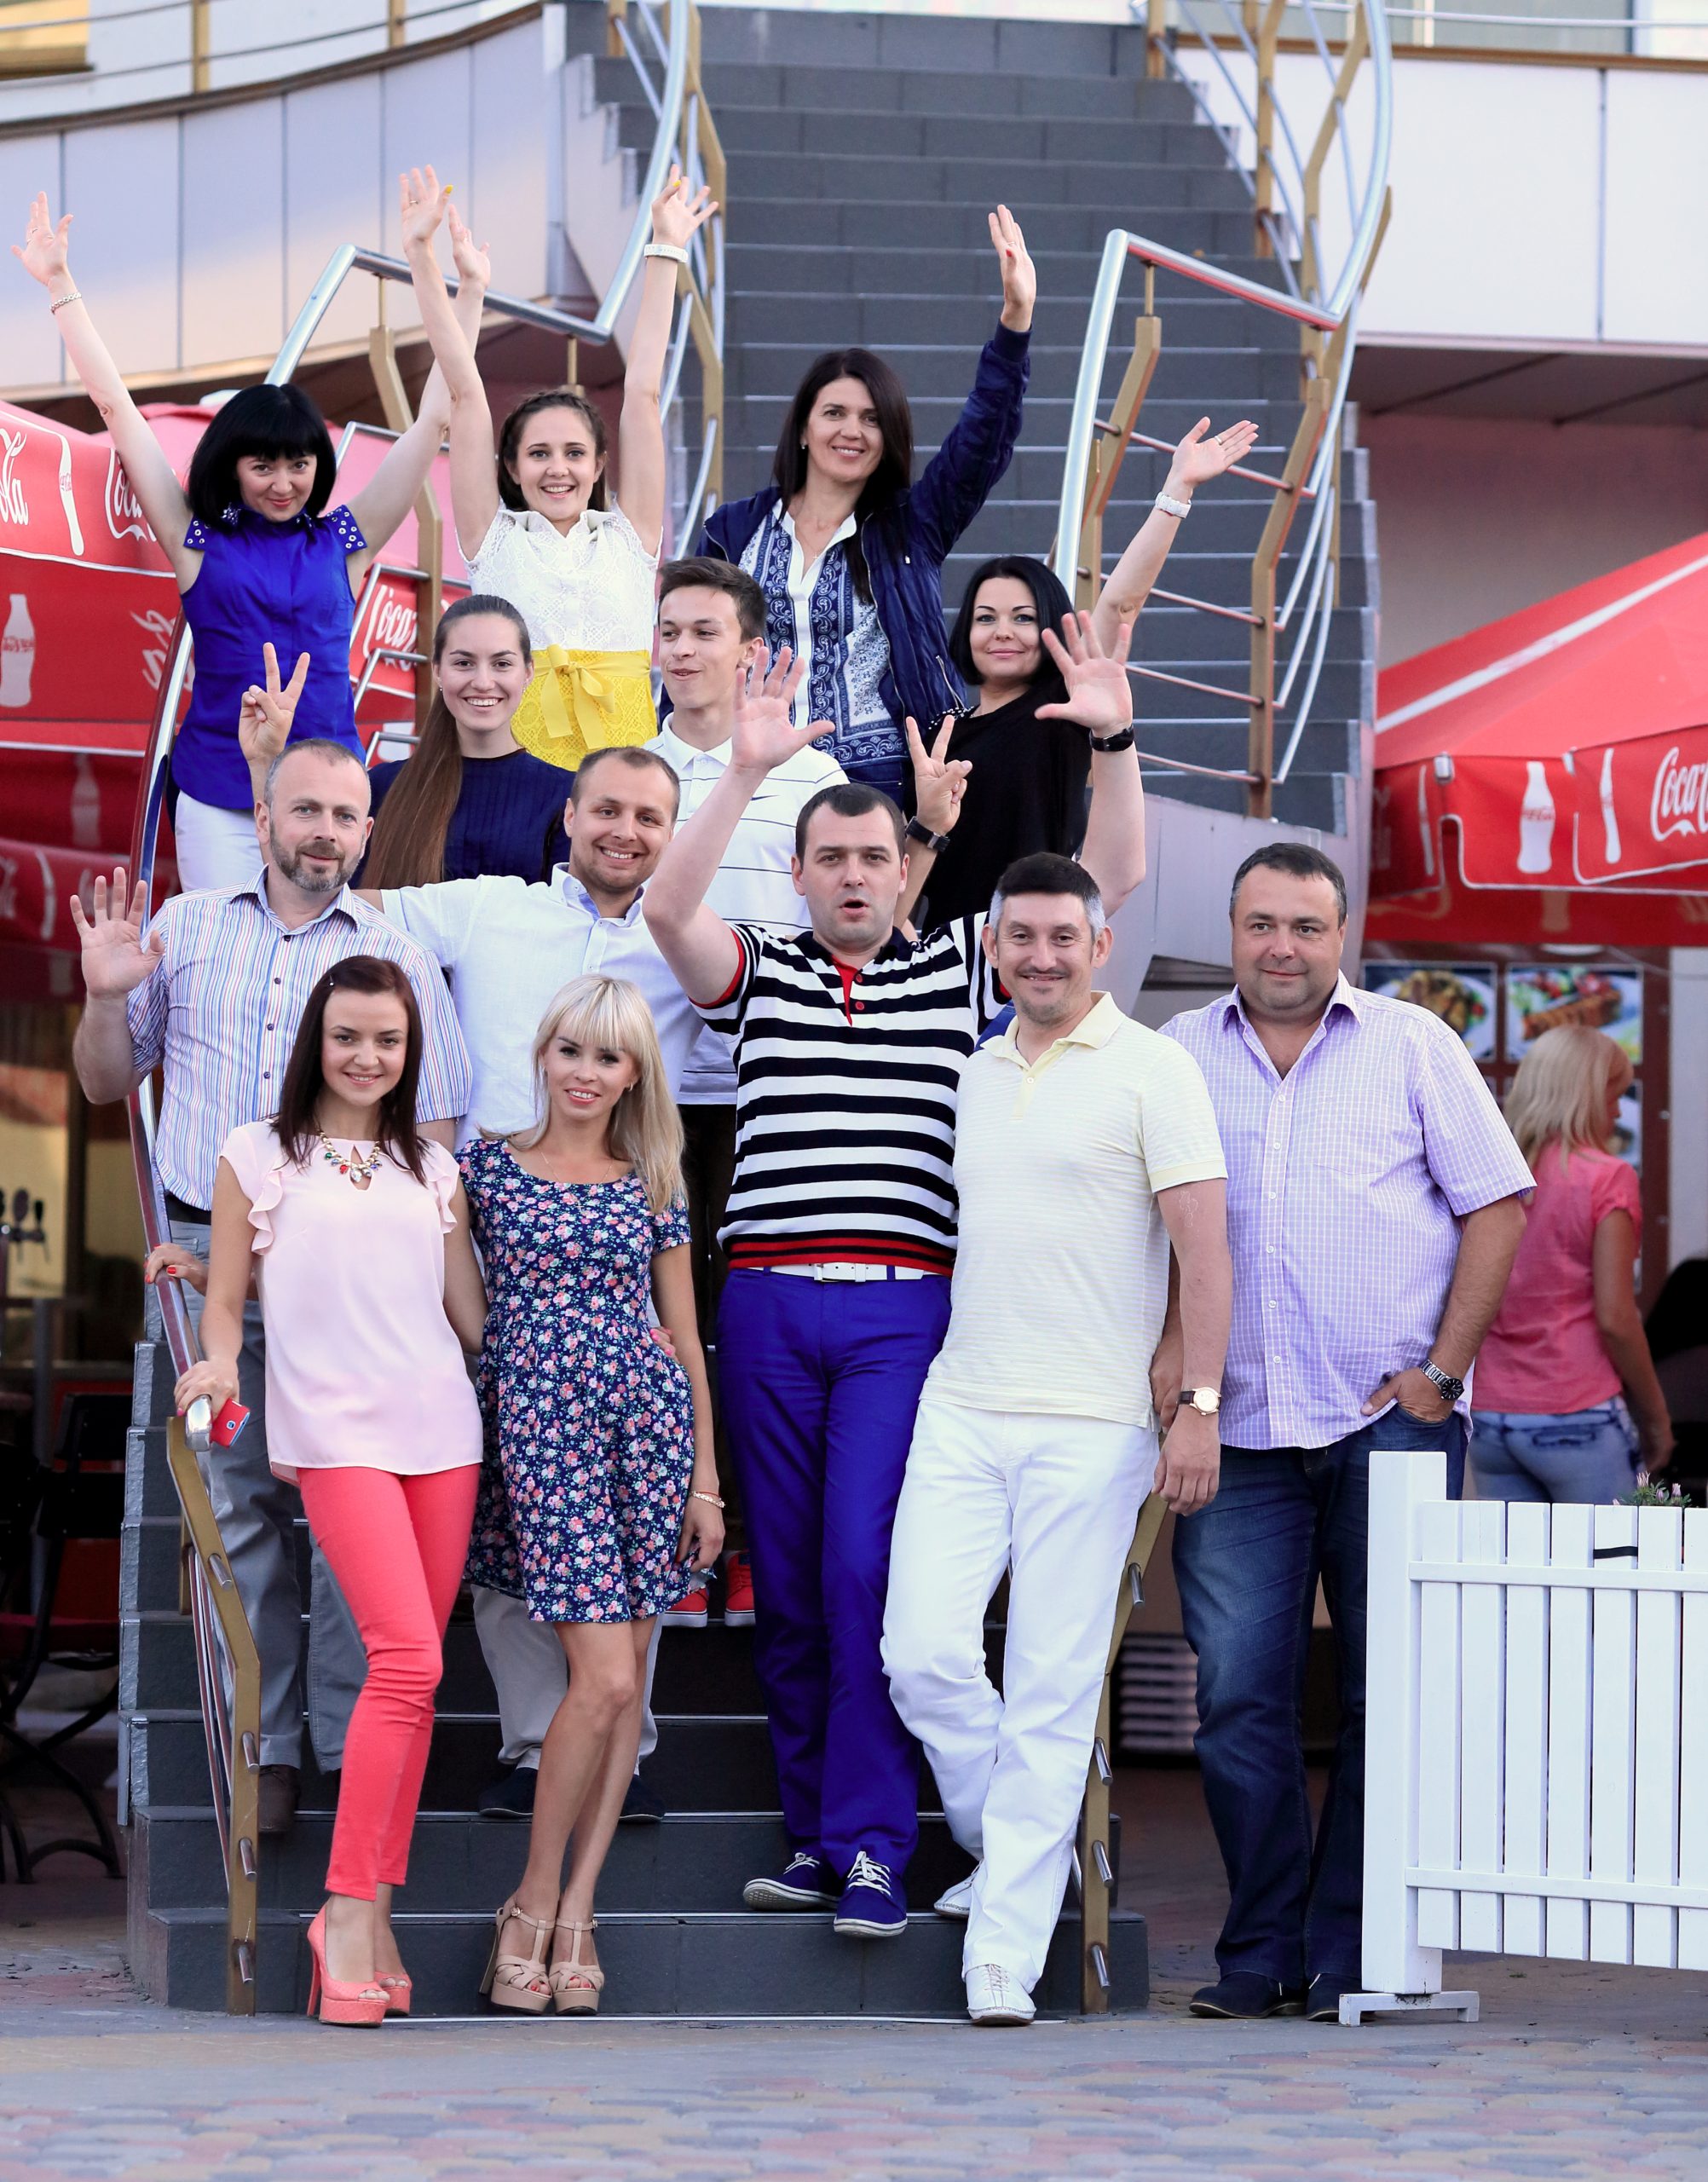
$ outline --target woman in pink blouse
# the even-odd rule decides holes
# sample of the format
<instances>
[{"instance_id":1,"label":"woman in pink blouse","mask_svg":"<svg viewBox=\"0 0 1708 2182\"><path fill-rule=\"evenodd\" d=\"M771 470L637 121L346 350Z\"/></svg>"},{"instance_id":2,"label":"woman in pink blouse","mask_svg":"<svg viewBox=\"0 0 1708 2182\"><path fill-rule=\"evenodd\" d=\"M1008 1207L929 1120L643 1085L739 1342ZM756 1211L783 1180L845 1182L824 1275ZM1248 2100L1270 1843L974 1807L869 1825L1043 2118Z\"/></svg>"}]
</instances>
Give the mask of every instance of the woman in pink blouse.
<instances>
[{"instance_id":1,"label":"woman in pink blouse","mask_svg":"<svg viewBox=\"0 0 1708 2182\"><path fill-rule=\"evenodd\" d=\"M1674 1438L1636 1302L1634 1272L1642 1223L1636 1173L1609 1152L1621 1098L1634 1079L1630 1061L1615 1042L1599 1031L1568 1026L1544 1032L1524 1058L1508 1098L1505 1117L1537 1181L1526 1226L1500 1310L1476 1359L1470 1466L1479 1498L1602 1504L1630 1490L1638 1462L1653 1473L1670 1460Z\"/></svg>"},{"instance_id":2,"label":"woman in pink blouse","mask_svg":"<svg viewBox=\"0 0 1708 2182\"><path fill-rule=\"evenodd\" d=\"M403 1883L441 1670L441 1644L469 1547L482 1447L481 1420L463 1352L480 1348L487 1305L457 1167L447 1150L418 1134L413 1117L421 1048L420 1019L406 976L391 962L360 955L340 961L315 985L301 1021L275 1120L238 1127L225 1140L216 1175L200 1361L177 1384L179 1411L205 1396L216 1411L236 1394L243 1301L255 1270L265 1323L268 1450L274 1471L299 1485L308 1521L358 1625L369 1665L348 1736L327 1877L328 1902L308 1929L314 1964L309 2006L325 2022L370 2024L409 2009L410 1990L389 1924L392 1891Z\"/></svg>"}]
</instances>

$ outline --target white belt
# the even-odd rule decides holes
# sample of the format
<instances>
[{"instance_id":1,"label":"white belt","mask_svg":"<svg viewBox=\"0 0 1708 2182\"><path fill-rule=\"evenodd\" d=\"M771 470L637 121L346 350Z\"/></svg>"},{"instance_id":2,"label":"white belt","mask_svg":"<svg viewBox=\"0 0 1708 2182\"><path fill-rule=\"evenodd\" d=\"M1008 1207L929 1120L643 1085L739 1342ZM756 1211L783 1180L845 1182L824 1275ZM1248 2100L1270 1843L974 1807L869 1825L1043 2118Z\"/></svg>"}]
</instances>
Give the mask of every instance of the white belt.
<instances>
[{"instance_id":1,"label":"white belt","mask_svg":"<svg viewBox=\"0 0 1708 2182\"><path fill-rule=\"evenodd\" d=\"M910 1281L943 1276L920 1269L880 1264L834 1262L806 1265L771 1266L762 1269L773 1273L825 1282Z\"/></svg>"}]
</instances>

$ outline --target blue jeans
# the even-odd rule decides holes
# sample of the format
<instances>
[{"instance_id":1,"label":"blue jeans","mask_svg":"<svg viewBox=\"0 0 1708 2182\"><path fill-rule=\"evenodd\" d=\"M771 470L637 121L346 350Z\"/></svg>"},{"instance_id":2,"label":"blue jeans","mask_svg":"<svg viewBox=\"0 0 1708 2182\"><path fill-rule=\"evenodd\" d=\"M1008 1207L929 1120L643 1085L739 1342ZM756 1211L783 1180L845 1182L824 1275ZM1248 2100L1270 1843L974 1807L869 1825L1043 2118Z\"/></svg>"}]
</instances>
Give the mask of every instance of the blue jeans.
<instances>
[{"instance_id":1,"label":"blue jeans","mask_svg":"<svg viewBox=\"0 0 1708 2182\"><path fill-rule=\"evenodd\" d=\"M880 1651L892 1532L923 1380L948 1329L950 1280L943 1276L903 1282L827 1283L739 1267L728 1275L718 1310L717 1348L721 1402L746 1509L755 1595L754 1665L765 1693L785 1827L792 1846L822 1855L840 1875L863 1848L900 1875L916 1845L920 1752L893 1707Z\"/></svg>"},{"instance_id":2,"label":"blue jeans","mask_svg":"<svg viewBox=\"0 0 1708 2182\"><path fill-rule=\"evenodd\" d=\"M1590 1410L1553 1415L1477 1411L1474 1418L1470 1465L1478 1498L1513 1501L1595 1504L1611 1502L1633 1488L1639 1441L1624 1400L1617 1398Z\"/></svg>"},{"instance_id":3,"label":"blue jeans","mask_svg":"<svg viewBox=\"0 0 1708 2182\"><path fill-rule=\"evenodd\" d=\"M1198 1753L1207 1804L1229 1880L1231 1903L1216 1951L1220 1972L1249 1971L1294 1989L1320 1975L1352 1984L1360 1977L1369 1452L1373 1449L1446 1450L1449 1496L1462 1492L1466 1435L1463 1417L1426 1426L1395 1406L1364 1429L1323 1448L1223 1449L1219 1492L1207 1509L1176 1522L1173 1555L1186 1638L1197 1655ZM1336 1641L1341 1723L1324 1809L1313 1837L1301 1734L1301 1703L1318 1579L1321 1577Z\"/></svg>"}]
</instances>

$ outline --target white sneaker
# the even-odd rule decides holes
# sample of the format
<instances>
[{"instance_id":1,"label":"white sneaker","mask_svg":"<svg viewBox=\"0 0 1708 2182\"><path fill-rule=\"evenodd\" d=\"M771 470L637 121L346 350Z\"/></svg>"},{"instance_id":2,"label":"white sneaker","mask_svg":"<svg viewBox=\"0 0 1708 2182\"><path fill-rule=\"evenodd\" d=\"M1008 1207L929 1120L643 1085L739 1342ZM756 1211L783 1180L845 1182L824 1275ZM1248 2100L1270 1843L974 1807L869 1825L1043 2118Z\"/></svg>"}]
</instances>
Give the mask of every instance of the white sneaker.
<instances>
[{"instance_id":1,"label":"white sneaker","mask_svg":"<svg viewBox=\"0 0 1708 2182\"><path fill-rule=\"evenodd\" d=\"M972 1888L978 1872L974 1872L945 1890L932 1905L937 1914L946 1919L964 1921L969 1918Z\"/></svg>"},{"instance_id":2,"label":"white sneaker","mask_svg":"<svg viewBox=\"0 0 1708 2182\"><path fill-rule=\"evenodd\" d=\"M1036 2012L1034 2003L1015 1975L1000 1965L973 1965L965 1971L968 2014L973 2024L989 2026L1022 2026L1032 2021Z\"/></svg>"}]
</instances>

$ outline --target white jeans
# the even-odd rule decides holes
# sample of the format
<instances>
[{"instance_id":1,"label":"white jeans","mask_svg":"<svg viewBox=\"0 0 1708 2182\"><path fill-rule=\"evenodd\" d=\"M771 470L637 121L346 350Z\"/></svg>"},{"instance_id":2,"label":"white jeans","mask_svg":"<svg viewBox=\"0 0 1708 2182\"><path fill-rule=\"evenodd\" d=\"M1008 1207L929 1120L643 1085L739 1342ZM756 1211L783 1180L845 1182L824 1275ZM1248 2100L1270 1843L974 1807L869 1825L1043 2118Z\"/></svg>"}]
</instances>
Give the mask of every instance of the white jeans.
<instances>
[{"instance_id":1,"label":"white jeans","mask_svg":"<svg viewBox=\"0 0 1708 2182\"><path fill-rule=\"evenodd\" d=\"M263 862L252 809L234 810L209 805L181 791L176 798L173 829L180 882L184 892L206 888L235 888L249 885Z\"/></svg>"},{"instance_id":2,"label":"white jeans","mask_svg":"<svg viewBox=\"0 0 1708 2182\"><path fill-rule=\"evenodd\" d=\"M893 1534L882 1654L893 1701L903 1721L926 1748L954 1838L979 1860L962 1962L1002 1966L1030 1990L1040 1977L1066 1886L1121 1575L1140 1506L1155 1471L1155 1431L1083 1417L975 1410L926 1398L920 1406ZM984 1613L1006 1567L1011 1574L1002 1695L985 1671Z\"/></svg>"},{"instance_id":3,"label":"white jeans","mask_svg":"<svg viewBox=\"0 0 1708 2182\"><path fill-rule=\"evenodd\" d=\"M472 1595L477 1636L497 1694L502 1736L501 1763L537 1769L543 1738L568 1688L568 1664L561 1642L551 1625L531 1619L525 1602L485 1587L474 1586ZM648 1655L638 1762L650 1756L658 1745L657 1726L652 1712L652 1691L663 1618L655 1617Z\"/></svg>"}]
</instances>

